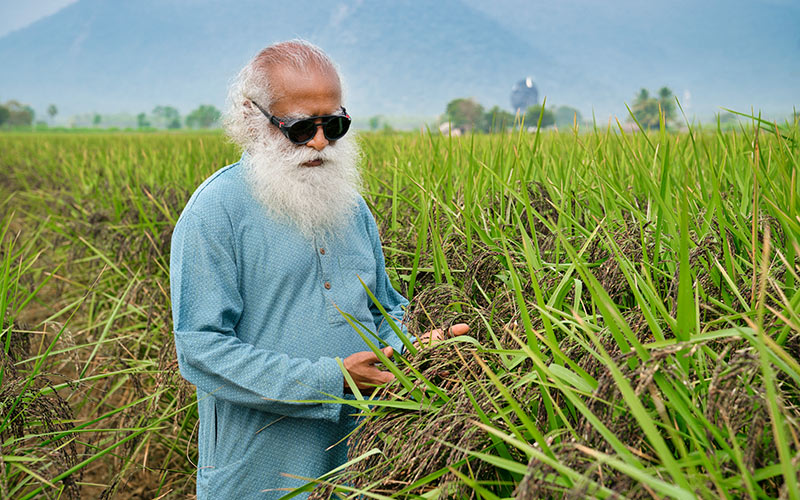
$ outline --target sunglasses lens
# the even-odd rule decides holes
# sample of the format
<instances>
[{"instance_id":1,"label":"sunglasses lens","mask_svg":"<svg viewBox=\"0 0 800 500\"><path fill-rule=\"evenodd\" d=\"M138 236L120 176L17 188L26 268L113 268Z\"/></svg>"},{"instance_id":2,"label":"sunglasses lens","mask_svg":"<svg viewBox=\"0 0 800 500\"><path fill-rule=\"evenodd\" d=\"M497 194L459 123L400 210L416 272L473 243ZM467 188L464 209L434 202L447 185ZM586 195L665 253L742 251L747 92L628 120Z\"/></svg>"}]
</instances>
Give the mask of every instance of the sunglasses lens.
<instances>
[{"instance_id":1,"label":"sunglasses lens","mask_svg":"<svg viewBox=\"0 0 800 500\"><path fill-rule=\"evenodd\" d=\"M344 116L337 116L324 125L323 129L325 137L329 140L337 140L344 136L347 132L351 123L350 119Z\"/></svg>"},{"instance_id":2,"label":"sunglasses lens","mask_svg":"<svg viewBox=\"0 0 800 500\"><path fill-rule=\"evenodd\" d=\"M314 122L317 117L300 120L290 126L288 129L282 128L287 137L294 143L300 145L307 143L313 139L317 132L318 124ZM332 117L324 117L322 128L325 136L328 140L333 141L338 140L346 134L350 127L351 121L348 116L334 116Z\"/></svg>"},{"instance_id":3,"label":"sunglasses lens","mask_svg":"<svg viewBox=\"0 0 800 500\"><path fill-rule=\"evenodd\" d=\"M297 143L305 143L312 139L316 132L317 127L312 120L308 119L309 120L302 120L294 124L289 129L288 134L290 141Z\"/></svg>"}]
</instances>

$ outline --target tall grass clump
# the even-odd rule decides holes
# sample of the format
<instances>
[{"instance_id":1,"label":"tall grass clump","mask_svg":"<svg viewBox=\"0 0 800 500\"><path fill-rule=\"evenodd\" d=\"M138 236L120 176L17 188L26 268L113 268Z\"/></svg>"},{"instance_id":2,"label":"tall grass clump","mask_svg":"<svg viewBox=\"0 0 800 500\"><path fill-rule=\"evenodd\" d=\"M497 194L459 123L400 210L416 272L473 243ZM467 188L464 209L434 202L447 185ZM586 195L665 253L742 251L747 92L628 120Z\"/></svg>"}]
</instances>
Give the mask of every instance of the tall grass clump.
<instances>
[{"instance_id":1,"label":"tall grass clump","mask_svg":"<svg viewBox=\"0 0 800 500\"><path fill-rule=\"evenodd\" d=\"M367 142L370 199L384 231L385 250L399 286L411 297L407 328L413 334L463 321L471 324L471 335L394 360L402 375L375 400L350 402L363 421L350 443L352 463L336 474L316 480L315 498L339 494L414 497L616 498L797 498L800 457L798 270L798 128L755 121L751 127L728 133L715 130L626 134L604 131L454 138L420 135L398 145L396 138L372 137Z\"/></svg>"},{"instance_id":2,"label":"tall grass clump","mask_svg":"<svg viewBox=\"0 0 800 500\"><path fill-rule=\"evenodd\" d=\"M192 459L196 462L196 447L192 435L197 419L193 391L179 375L172 341L168 273L170 235L177 217L195 186L218 166L235 160L236 151L217 134L0 134L0 200L4 209L2 263L3 353L2 425L3 493L12 498L129 498L184 497L194 491Z\"/></svg>"},{"instance_id":3,"label":"tall grass clump","mask_svg":"<svg viewBox=\"0 0 800 500\"><path fill-rule=\"evenodd\" d=\"M800 296L798 292L798 127L755 120L735 131L697 129L629 134L603 129L449 137L426 133L363 135L365 195L381 229L388 270L395 286L411 299L405 321L411 335L465 321L471 334L383 360L398 379L373 397L358 393L349 403L361 424L350 438L350 462L324 478L308 478L312 497L345 496L431 498L798 498L800 350ZM3 350L0 443L3 495L12 497L111 498L184 498L194 491L196 410L193 389L179 377L172 343L168 277L169 241L173 225L193 189L214 170L239 158L235 148L215 134L0 134L0 205L3 209L0 288ZM380 347L368 329L342 312L369 344Z\"/></svg>"}]
</instances>

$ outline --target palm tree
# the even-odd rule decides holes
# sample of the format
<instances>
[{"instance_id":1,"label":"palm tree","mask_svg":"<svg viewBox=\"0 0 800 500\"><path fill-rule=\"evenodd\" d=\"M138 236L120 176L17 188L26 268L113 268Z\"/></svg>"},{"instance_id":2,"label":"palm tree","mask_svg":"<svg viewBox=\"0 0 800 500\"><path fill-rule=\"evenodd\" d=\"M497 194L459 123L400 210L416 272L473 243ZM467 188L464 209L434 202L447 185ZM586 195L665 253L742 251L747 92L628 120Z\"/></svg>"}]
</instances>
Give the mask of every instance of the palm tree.
<instances>
[{"instance_id":1,"label":"palm tree","mask_svg":"<svg viewBox=\"0 0 800 500\"><path fill-rule=\"evenodd\" d=\"M47 109L47 114L50 116L51 122L58 112L58 110L55 104L50 104Z\"/></svg>"},{"instance_id":2,"label":"palm tree","mask_svg":"<svg viewBox=\"0 0 800 500\"><path fill-rule=\"evenodd\" d=\"M664 86L658 90L658 98L665 121L668 121L674 119L675 109L675 102L673 92L668 87Z\"/></svg>"}]
</instances>

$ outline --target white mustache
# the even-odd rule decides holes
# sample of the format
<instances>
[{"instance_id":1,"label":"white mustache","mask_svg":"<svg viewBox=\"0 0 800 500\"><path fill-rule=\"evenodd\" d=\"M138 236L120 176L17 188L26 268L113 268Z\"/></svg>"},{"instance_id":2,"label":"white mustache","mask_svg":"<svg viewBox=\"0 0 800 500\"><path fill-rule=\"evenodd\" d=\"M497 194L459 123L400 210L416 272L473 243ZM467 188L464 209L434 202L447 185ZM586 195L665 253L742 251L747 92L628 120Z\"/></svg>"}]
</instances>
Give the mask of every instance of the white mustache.
<instances>
[{"instance_id":1,"label":"white mustache","mask_svg":"<svg viewBox=\"0 0 800 500\"><path fill-rule=\"evenodd\" d=\"M282 160L290 164L302 165L316 160L320 160L324 163L328 161L335 161L338 157L340 152L333 143L320 151L305 145L296 145L292 144L282 136L279 137L269 136L263 138L257 148L265 147L271 149L280 149ZM343 138L338 141L348 141L348 139Z\"/></svg>"}]
</instances>

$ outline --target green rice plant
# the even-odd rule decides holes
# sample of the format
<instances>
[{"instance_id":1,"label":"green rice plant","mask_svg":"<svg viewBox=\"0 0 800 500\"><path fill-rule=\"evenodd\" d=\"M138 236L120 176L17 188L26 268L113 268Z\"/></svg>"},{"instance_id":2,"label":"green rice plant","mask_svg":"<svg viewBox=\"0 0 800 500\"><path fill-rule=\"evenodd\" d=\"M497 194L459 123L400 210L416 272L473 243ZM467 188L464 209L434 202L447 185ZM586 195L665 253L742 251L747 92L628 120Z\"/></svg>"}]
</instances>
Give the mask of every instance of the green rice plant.
<instances>
[{"instance_id":1,"label":"green rice plant","mask_svg":"<svg viewBox=\"0 0 800 500\"><path fill-rule=\"evenodd\" d=\"M392 409L392 404L356 404L368 417L351 441L355 455L367 448L383 451L340 475L341 484L397 496L557 497L579 493L594 497L611 495L723 498L794 496L798 457L797 366L779 341L798 353L796 278L797 226L785 221L798 211L794 179L797 168L796 129L766 137L755 129L729 134L692 130L687 136L670 134L468 137L458 148L449 137L446 163L459 166L462 176L448 169L450 197L433 195L418 176L442 176L439 149L431 145L423 170L410 160L393 158L393 165L406 165L407 185L391 185L409 199L434 201L424 212L426 231L417 231L413 249L391 248L387 253L402 269L407 255L414 257L414 298L409 328L414 333L464 320L471 322L480 346L447 344L399 360L411 384L418 371L427 383L438 380L451 405L467 399L473 407L462 414ZM454 274L448 285L461 293L418 293L424 285L440 289L445 270L478 268L486 262L476 258L476 243L494 256L489 270ZM520 471L514 462L527 465L525 477L504 480L497 470ZM408 464L417 453L432 466L413 472ZM443 366L460 375L457 384L436 377ZM462 349L470 349L476 358L492 355L493 362L472 365ZM329 477L317 498L337 493L336 482ZM385 199L399 200L377 179L373 185ZM766 234L780 232L780 248L772 247ZM391 401L406 397L391 388L384 395ZM370 155L380 157L380 138L375 138ZM481 463L494 471L475 474ZM404 227L395 217L389 231ZM458 443L472 435L471 448ZM461 366L450 364L457 353ZM406 228L421 227L407 219ZM482 405L474 394L489 398ZM527 396L513 392L525 387Z\"/></svg>"},{"instance_id":2,"label":"green rice plant","mask_svg":"<svg viewBox=\"0 0 800 500\"><path fill-rule=\"evenodd\" d=\"M214 169L200 170L198 158L219 162L232 148L215 135L180 136L106 135L23 136L14 134L3 138L4 160L14 162L0 192L17 214L19 238L37 251L38 266L24 280L47 278L39 294L14 312L50 342L52 325L60 325L49 350L30 347L15 360L16 371L36 380L29 366L38 367L53 381L36 396L60 397L71 412L54 438L39 436L44 442L69 440L74 460L60 467L32 468L24 481L14 479L14 497L36 497L57 486L71 496L110 496L145 477L149 490L181 496L193 490L193 475L185 458L196 419L192 391L179 376L172 343L168 285L169 235L190 190ZM9 421L25 430L25 423L9 412ZM28 443L41 433L37 431L24 436Z\"/></svg>"},{"instance_id":3,"label":"green rice plant","mask_svg":"<svg viewBox=\"0 0 800 500\"><path fill-rule=\"evenodd\" d=\"M54 439L49 436L61 434L69 428L72 412L66 401L52 388L53 384L47 377L42 362L37 362L24 371L17 363L24 355L30 343L29 332L19 322L20 313L38 294L48 281L48 277L34 287L28 278L37 273L36 264L40 254L35 251L40 230L34 232L34 237L26 242L19 242L19 234L12 230L13 216L8 214L2 221L0 233L0 332L0 387L0 463L3 467L2 492L4 498L15 497L31 484L43 482L69 496L77 493L74 477L57 487L44 476L54 475L52 471L73 464L76 458L75 446L62 434ZM63 326L45 351L51 352L56 339L63 333Z\"/></svg>"},{"instance_id":4,"label":"green rice plant","mask_svg":"<svg viewBox=\"0 0 800 500\"><path fill-rule=\"evenodd\" d=\"M378 394L340 401L361 415L359 428L350 438L351 462L322 478L309 478L312 497L503 498L625 497L796 498L800 424L800 324L797 124L776 125L753 116L751 125L728 131L691 126L686 132L618 132L615 128L452 137L431 133L363 134L365 194L381 230L388 271L395 287L411 298L405 324L411 335L465 321L472 327L468 336L380 359L397 379ZM196 413L192 389L179 376L171 342L168 283L169 237L176 218L194 188L214 170L239 158L219 134L13 134L0 134L0 199L6 214L0 255L4 394L13 394L3 412L3 494L21 498L131 495L144 485L157 496L182 498L193 491ZM45 421L17 417L17 409L58 399L65 414ZM370 349L382 347L369 328L342 311ZM69 463L55 459L52 450L75 452Z\"/></svg>"}]
</instances>

